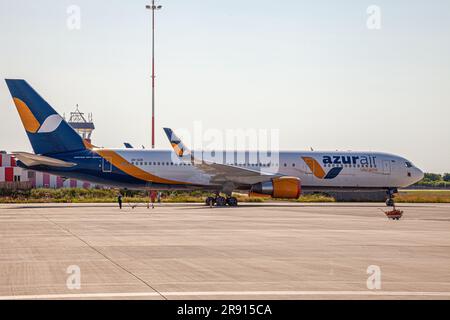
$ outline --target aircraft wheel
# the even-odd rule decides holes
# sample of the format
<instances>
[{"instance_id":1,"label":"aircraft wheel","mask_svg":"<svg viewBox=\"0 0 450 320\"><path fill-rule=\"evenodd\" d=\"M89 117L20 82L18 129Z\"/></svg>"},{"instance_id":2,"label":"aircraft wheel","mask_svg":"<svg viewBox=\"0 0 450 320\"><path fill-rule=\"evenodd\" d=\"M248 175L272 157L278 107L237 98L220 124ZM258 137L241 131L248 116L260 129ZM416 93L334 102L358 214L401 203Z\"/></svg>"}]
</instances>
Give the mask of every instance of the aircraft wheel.
<instances>
[{"instance_id":1,"label":"aircraft wheel","mask_svg":"<svg viewBox=\"0 0 450 320\"><path fill-rule=\"evenodd\" d=\"M220 196L216 198L215 201L216 202L216 206L221 207L225 206L227 202L227 200L223 197Z\"/></svg>"},{"instance_id":2,"label":"aircraft wheel","mask_svg":"<svg viewBox=\"0 0 450 320\"><path fill-rule=\"evenodd\" d=\"M236 197L231 197L227 199L227 204L230 206L234 207L238 205L238 201Z\"/></svg>"},{"instance_id":3,"label":"aircraft wheel","mask_svg":"<svg viewBox=\"0 0 450 320\"><path fill-rule=\"evenodd\" d=\"M208 197L205 202L206 206L213 206L215 203L215 198L213 197Z\"/></svg>"}]
</instances>

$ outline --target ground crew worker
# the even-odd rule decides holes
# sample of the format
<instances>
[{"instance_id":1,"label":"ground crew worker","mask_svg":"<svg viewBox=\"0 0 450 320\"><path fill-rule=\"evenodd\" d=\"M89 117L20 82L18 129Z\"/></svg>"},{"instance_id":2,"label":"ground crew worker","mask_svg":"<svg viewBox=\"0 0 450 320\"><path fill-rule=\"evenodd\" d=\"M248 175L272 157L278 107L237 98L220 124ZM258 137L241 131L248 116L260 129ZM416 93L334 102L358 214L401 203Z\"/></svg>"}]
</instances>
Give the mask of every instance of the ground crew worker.
<instances>
[{"instance_id":1,"label":"ground crew worker","mask_svg":"<svg viewBox=\"0 0 450 320\"><path fill-rule=\"evenodd\" d=\"M154 204L157 196L155 191L153 189L150 194L151 202L152 205L152 209L154 209Z\"/></svg>"},{"instance_id":2,"label":"ground crew worker","mask_svg":"<svg viewBox=\"0 0 450 320\"><path fill-rule=\"evenodd\" d=\"M157 195L157 202L160 203L161 203L161 192L158 192Z\"/></svg>"},{"instance_id":3,"label":"ground crew worker","mask_svg":"<svg viewBox=\"0 0 450 320\"><path fill-rule=\"evenodd\" d=\"M121 208L122 210L122 195L119 191L117 198L120 210Z\"/></svg>"}]
</instances>

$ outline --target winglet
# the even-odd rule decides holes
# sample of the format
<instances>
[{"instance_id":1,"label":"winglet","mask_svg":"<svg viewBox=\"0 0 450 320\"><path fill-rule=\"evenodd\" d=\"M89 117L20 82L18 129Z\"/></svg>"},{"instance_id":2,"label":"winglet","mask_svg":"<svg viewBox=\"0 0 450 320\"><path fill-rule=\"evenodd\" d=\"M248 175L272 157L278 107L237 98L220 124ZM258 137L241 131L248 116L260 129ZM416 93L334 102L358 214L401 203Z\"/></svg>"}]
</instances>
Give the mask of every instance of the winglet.
<instances>
[{"instance_id":1,"label":"winglet","mask_svg":"<svg viewBox=\"0 0 450 320\"><path fill-rule=\"evenodd\" d=\"M180 157L182 157L190 154L190 151L176 135L171 128L164 128L164 130L176 154Z\"/></svg>"}]
</instances>

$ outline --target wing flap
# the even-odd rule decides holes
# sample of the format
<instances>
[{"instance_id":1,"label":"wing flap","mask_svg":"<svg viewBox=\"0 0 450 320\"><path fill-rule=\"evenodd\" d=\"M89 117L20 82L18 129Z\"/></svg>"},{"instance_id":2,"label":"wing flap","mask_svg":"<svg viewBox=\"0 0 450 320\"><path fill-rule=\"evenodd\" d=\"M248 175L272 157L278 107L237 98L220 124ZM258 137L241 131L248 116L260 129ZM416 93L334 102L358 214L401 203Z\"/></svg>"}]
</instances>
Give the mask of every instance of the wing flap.
<instances>
[{"instance_id":1,"label":"wing flap","mask_svg":"<svg viewBox=\"0 0 450 320\"><path fill-rule=\"evenodd\" d=\"M249 184L247 185L255 184L261 182L269 181L279 175L272 174L238 167L234 166L215 163L204 162L196 165L198 167L208 173L212 174L212 182L232 182L238 184Z\"/></svg>"}]
</instances>

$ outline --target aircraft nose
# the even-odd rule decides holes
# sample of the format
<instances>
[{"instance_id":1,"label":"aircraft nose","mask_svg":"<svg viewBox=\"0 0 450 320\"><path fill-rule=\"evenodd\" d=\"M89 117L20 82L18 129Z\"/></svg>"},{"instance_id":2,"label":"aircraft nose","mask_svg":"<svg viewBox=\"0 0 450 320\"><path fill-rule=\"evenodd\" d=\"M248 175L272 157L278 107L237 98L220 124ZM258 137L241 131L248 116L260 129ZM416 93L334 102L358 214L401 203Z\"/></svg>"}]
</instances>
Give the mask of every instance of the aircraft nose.
<instances>
[{"instance_id":1,"label":"aircraft nose","mask_svg":"<svg viewBox=\"0 0 450 320\"><path fill-rule=\"evenodd\" d=\"M417 180L416 180L417 182L422 180L424 177L424 172L418 168L416 168L415 172L416 170L415 175Z\"/></svg>"}]
</instances>

